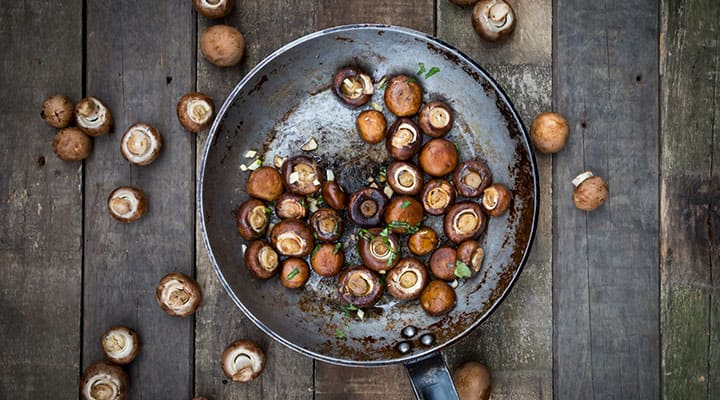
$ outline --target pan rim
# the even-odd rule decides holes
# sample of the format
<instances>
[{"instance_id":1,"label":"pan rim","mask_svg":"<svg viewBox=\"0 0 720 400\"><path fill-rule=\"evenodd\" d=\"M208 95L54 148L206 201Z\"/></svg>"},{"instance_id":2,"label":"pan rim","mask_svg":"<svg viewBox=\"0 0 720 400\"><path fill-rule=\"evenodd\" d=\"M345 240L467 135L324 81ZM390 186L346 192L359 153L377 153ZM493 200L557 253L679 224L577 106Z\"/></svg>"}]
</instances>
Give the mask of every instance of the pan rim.
<instances>
[{"instance_id":1,"label":"pan rim","mask_svg":"<svg viewBox=\"0 0 720 400\"><path fill-rule=\"evenodd\" d=\"M424 33L411 29L387 24L347 24L320 30L301 37L290 42L271 53L250 70L230 92L218 111L210 129L202 154L196 190L196 199L199 215L202 239L210 261L223 288L243 314L263 332L287 347L305 356L331 364L354 367L385 366L411 362L422 359L452 345L468 334L493 314L506 298L517 281L528 260L535 237L537 226L540 203L539 192L539 176L535 154L527 130L514 105L507 95L488 72L467 55L445 41ZM242 89L268 64L294 47L317 38L335 33L356 30L383 30L397 32L427 41L456 56L482 76L497 94L499 99L506 104L522 135L522 139L529 154L533 181L533 215L529 238L518 266L504 291L484 315L477 319L465 329L446 341L417 353L405 355L392 359L360 360L333 357L305 348L281 336L266 325L248 309L236 295L225 278L211 247L207 232L203 196L203 187L206 164L219 127L227 112Z\"/></svg>"}]
</instances>

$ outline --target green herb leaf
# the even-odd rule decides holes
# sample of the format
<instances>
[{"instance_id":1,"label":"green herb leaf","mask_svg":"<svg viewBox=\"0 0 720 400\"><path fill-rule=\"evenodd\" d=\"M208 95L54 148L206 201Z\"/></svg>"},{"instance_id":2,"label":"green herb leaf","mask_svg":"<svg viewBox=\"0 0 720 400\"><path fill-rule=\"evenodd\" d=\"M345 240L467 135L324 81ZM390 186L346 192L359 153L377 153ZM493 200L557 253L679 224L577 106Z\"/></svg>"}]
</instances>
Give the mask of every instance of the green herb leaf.
<instances>
[{"instance_id":1,"label":"green herb leaf","mask_svg":"<svg viewBox=\"0 0 720 400\"><path fill-rule=\"evenodd\" d=\"M406 200L401 204L401 208L404 209L408 208L411 204L411 201L407 200Z\"/></svg>"},{"instance_id":2,"label":"green herb leaf","mask_svg":"<svg viewBox=\"0 0 720 400\"><path fill-rule=\"evenodd\" d=\"M440 71L441 70L437 67L432 67L425 75L425 79L427 79L431 77Z\"/></svg>"},{"instance_id":3,"label":"green herb leaf","mask_svg":"<svg viewBox=\"0 0 720 400\"><path fill-rule=\"evenodd\" d=\"M317 204L320 205L325 203L324 199L322 195L319 195L316 199Z\"/></svg>"},{"instance_id":4,"label":"green herb leaf","mask_svg":"<svg viewBox=\"0 0 720 400\"><path fill-rule=\"evenodd\" d=\"M291 272L287 274L286 279L286 280L290 280L296 276L300 272L298 268L294 268Z\"/></svg>"},{"instance_id":5,"label":"green herb leaf","mask_svg":"<svg viewBox=\"0 0 720 400\"><path fill-rule=\"evenodd\" d=\"M456 261L454 273L458 278L467 278L471 277L471 271L467 265L463 262L459 260L457 261Z\"/></svg>"},{"instance_id":6,"label":"green herb leaf","mask_svg":"<svg viewBox=\"0 0 720 400\"><path fill-rule=\"evenodd\" d=\"M342 243L339 242L335 244L333 251L333 255L336 255L341 248L342 247Z\"/></svg>"},{"instance_id":7,"label":"green herb leaf","mask_svg":"<svg viewBox=\"0 0 720 400\"><path fill-rule=\"evenodd\" d=\"M408 77L406 80L406 84L407 82L408 84L416 82L416 78L412 77Z\"/></svg>"},{"instance_id":8,"label":"green herb leaf","mask_svg":"<svg viewBox=\"0 0 720 400\"><path fill-rule=\"evenodd\" d=\"M346 337L344 333L338 328L336 328L336 334L337 338L341 339L345 339Z\"/></svg>"},{"instance_id":9,"label":"green herb leaf","mask_svg":"<svg viewBox=\"0 0 720 400\"><path fill-rule=\"evenodd\" d=\"M374 237L375 236L366 229L360 229L359 234L360 237L366 241L369 241L373 239Z\"/></svg>"},{"instance_id":10,"label":"green herb leaf","mask_svg":"<svg viewBox=\"0 0 720 400\"><path fill-rule=\"evenodd\" d=\"M265 210L266 214L270 214L272 213L272 209L268 207L265 207Z\"/></svg>"},{"instance_id":11,"label":"green herb leaf","mask_svg":"<svg viewBox=\"0 0 720 400\"><path fill-rule=\"evenodd\" d=\"M386 177L387 171L386 167L382 167L379 172L379 175L383 177Z\"/></svg>"},{"instance_id":12,"label":"green herb leaf","mask_svg":"<svg viewBox=\"0 0 720 400\"><path fill-rule=\"evenodd\" d=\"M319 250L321 248L321 244L319 243L317 243L313 249L311 254L311 258L315 256L315 255Z\"/></svg>"},{"instance_id":13,"label":"green herb leaf","mask_svg":"<svg viewBox=\"0 0 720 400\"><path fill-rule=\"evenodd\" d=\"M419 69L416 75L421 75L426 71L426 67L425 67L424 63L420 62L419 64L418 62L419 68Z\"/></svg>"},{"instance_id":14,"label":"green herb leaf","mask_svg":"<svg viewBox=\"0 0 720 400\"><path fill-rule=\"evenodd\" d=\"M351 304L346 304L348 305L344 305L341 307L344 315L349 317L351 311L355 311L359 309L355 306Z\"/></svg>"}]
</instances>

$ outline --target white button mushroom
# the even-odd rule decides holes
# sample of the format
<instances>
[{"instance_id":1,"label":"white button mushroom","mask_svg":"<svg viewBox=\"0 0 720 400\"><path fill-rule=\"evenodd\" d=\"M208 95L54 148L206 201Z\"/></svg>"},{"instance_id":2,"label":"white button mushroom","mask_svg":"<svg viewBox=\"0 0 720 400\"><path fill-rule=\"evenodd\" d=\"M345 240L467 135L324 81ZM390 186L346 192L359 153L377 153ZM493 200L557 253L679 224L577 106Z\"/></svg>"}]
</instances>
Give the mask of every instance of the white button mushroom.
<instances>
[{"instance_id":1,"label":"white button mushroom","mask_svg":"<svg viewBox=\"0 0 720 400\"><path fill-rule=\"evenodd\" d=\"M85 371L81 379L81 394L83 399L88 400L125 400L128 388L128 377L121 367L111 364L103 362L99 362L91 365Z\"/></svg>"},{"instance_id":2,"label":"white button mushroom","mask_svg":"<svg viewBox=\"0 0 720 400\"><path fill-rule=\"evenodd\" d=\"M145 213L147 209L147 200L143 192L136 188L127 186L129 187L118 187L111 193L108 199L108 208L112 217L121 222L132 222L142 217Z\"/></svg>"},{"instance_id":3,"label":"white button mushroom","mask_svg":"<svg viewBox=\"0 0 720 400\"><path fill-rule=\"evenodd\" d=\"M136 123L129 128L124 134L121 139L121 152L125 159L134 165L141 166L150 165L158 156L162 147L163 143L162 137L157 129L146 123Z\"/></svg>"},{"instance_id":4,"label":"white button mushroom","mask_svg":"<svg viewBox=\"0 0 720 400\"><path fill-rule=\"evenodd\" d=\"M135 331L129 328L122 326L111 327L102 337L101 343L104 354L108 359L114 363L123 365L128 364L134 360L138 353L140 344L139 337Z\"/></svg>"},{"instance_id":5,"label":"white button mushroom","mask_svg":"<svg viewBox=\"0 0 720 400\"><path fill-rule=\"evenodd\" d=\"M222 366L224 374L230 379L237 382L248 382L253 380L258 377L263 370L265 365L265 356L261 348L253 342L248 340L238 340L227 347L222 355Z\"/></svg>"},{"instance_id":6,"label":"white button mushroom","mask_svg":"<svg viewBox=\"0 0 720 400\"><path fill-rule=\"evenodd\" d=\"M184 274L176 272L177 273L171 273L163 277L159 283L156 290L156 297L161 309L171 316L186 317L194 313L200 304L202 297L200 288L196 281Z\"/></svg>"},{"instance_id":7,"label":"white button mushroom","mask_svg":"<svg viewBox=\"0 0 720 400\"><path fill-rule=\"evenodd\" d=\"M609 192L607 183L602 178L595 176L590 171L586 171L577 176L572 182L575 187L573 195L573 202L577 208L586 211L591 211L596 209L602 205L607 199Z\"/></svg>"},{"instance_id":8,"label":"white button mushroom","mask_svg":"<svg viewBox=\"0 0 720 400\"><path fill-rule=\"evenodd\" d=\"M87 97L76 104L74 112L77 126L86 134L92 136L99 136L109 133L113 120L110 111L104 103L95 97Z\"/></svg>"}]
</instances>

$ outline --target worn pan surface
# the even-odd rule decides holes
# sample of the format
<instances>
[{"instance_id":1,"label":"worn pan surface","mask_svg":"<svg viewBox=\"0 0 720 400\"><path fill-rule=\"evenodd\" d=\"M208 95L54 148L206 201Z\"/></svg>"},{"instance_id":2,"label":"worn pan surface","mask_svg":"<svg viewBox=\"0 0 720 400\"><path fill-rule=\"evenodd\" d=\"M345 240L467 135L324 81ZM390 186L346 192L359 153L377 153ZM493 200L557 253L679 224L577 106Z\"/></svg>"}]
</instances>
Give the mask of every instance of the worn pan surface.
<instances>
[{"instance_id":1,"label":"worn pan surface","mask_svg":"<svg viewBox=\"0 0 720 400\"><path fill-rule=\"evenodd\" d=\"M218 113L203 155L198 197L204 240L221 283L238 307L266 333L295 350L323 361L346 365L380 365L409 361L438 350L457 340L486 319L507 294L521 271L533 239L538 207L538 186L535 160L523 125L507 97L485 71L464 55L447 44L415 31L390 26L354 25L329 29L309 35L285 46L262 62L238 84ZM251 278L243 264L242 251L243 240L236 232L233 210L248 197L244 190L248 173L240 168L254 161L245 157L247 150L255 150L267 165L272 165L275 154L285 156L299 154L301 145L312 137L320 144L311 154L334 173L346 190L352 191L367 183L389 159L383 145L370 146L360 140L355 129L355 120L361 109L348 109L336 99L329 88L332 75L340 66L359 65L378 81L382 76L403 73L414 77L420 61L429 68L438 67L440 72L429 78L417 77L425 92L425 100L444 99L456 112L456 122L448 137L459 146L461 160L480 158L487 161L497 182L506 184L515 194L509 212L498 218L492 218L481 242L486 255L483 271L457 287L458 303L451 313L442 317L429 317L416 302L399 302L387 296L374 307L365 311L364 319L344 314L337 294L336 279L312 276L305 288L292 291L281 286L278 279L263 281ZM407 326L416 327L419 333L410 340L400 333ZM352 242L347 249L348 265L358 261ZM411 343L411 350L403 354L396 348L403 340ZM425 222L442 232L439 218L431 218ZM419 338L430 333L435 340L429 345L423 345ZM372 100L383 107L382 90L378 90ZM342 240L348 242L353 230L346 230ZM390 124L395 118L385 111Z\"/></svg>"}]
</instances>

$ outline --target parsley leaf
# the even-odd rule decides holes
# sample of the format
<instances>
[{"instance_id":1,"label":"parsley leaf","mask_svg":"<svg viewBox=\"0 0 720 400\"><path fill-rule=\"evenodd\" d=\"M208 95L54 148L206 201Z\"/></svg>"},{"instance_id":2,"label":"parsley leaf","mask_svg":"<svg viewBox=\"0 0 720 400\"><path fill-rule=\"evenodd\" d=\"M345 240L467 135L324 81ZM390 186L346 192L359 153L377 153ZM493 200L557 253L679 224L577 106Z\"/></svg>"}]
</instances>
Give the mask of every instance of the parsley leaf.
<instances>
[{"instance_id":1,"label":"parsley leaf","mask_svg":"<svg viewBox=\"0 0 720 400\"><path fill-rule=\"evenodd\" d=\"M421 75L426 72L426 68L424 64L425 63L420 62L419 64L418 62L419 68L419 69L416 75Z\"/></svg>"},{"instance_id":2,"label":"parsley leaf","mask_svg":"<svg viewBox=\"0 0 720 400\"><path fill-rule=\"evenodd\" d=\"M337 338L342 339L346 338L345 334L338 328L335 329L337 330L335 330Z\"/></svg>"},{"instance_id":3,"label":"parsley leaf","mask_svg":"<svg viewBox=\"0 0 720 400\"><path fill-rule=\"evenodd\" d=\"M411 204L411 201L407 200L406 200L401 204L401 208L404 209L408 208Z\"/></svg>"},{"instance_id":4,"label":"parsley leaf","mask_svg":"<svg viewBox=\"0 0 720 400\"><path fill-rule=\"evenodd\" d=\"M437 67L432 67L425 75L425 79L427 79L431 77L440 71L441 70Z\"/></svg>"},{"instance_id":5,"label":"parsley leaf","mask_svg":"<svg viewBox=\"0 0 720 400\"><path fill-rule=\"evenodd\" d=\"M459 260L457 261L456 261L454 274L459 278L467 278L471 277L471 272L468 266L463 262Z\"/></svg>"},{"instance_id":6,"label":"parsley leaf","mask_svg":"<svg viewBox=\"0 0 720 400\"><path fill-rule=\"evenodd\" d=\"M342 243L339 242L335 244L333 251L333 255L336 255L341 248L342 247Z\"/></svg>"},{"instance_id":7,"label":"parsley leaf","mask_svg":"<svg viewBox=\"0 0 720 400\"><path fill-rule=\"evenodd\" d=\"M296 276L300 272L298 268L294 268L291 272L287 274L286 279L286 280L290 280Z\"/></svg>"}]
</instances>

